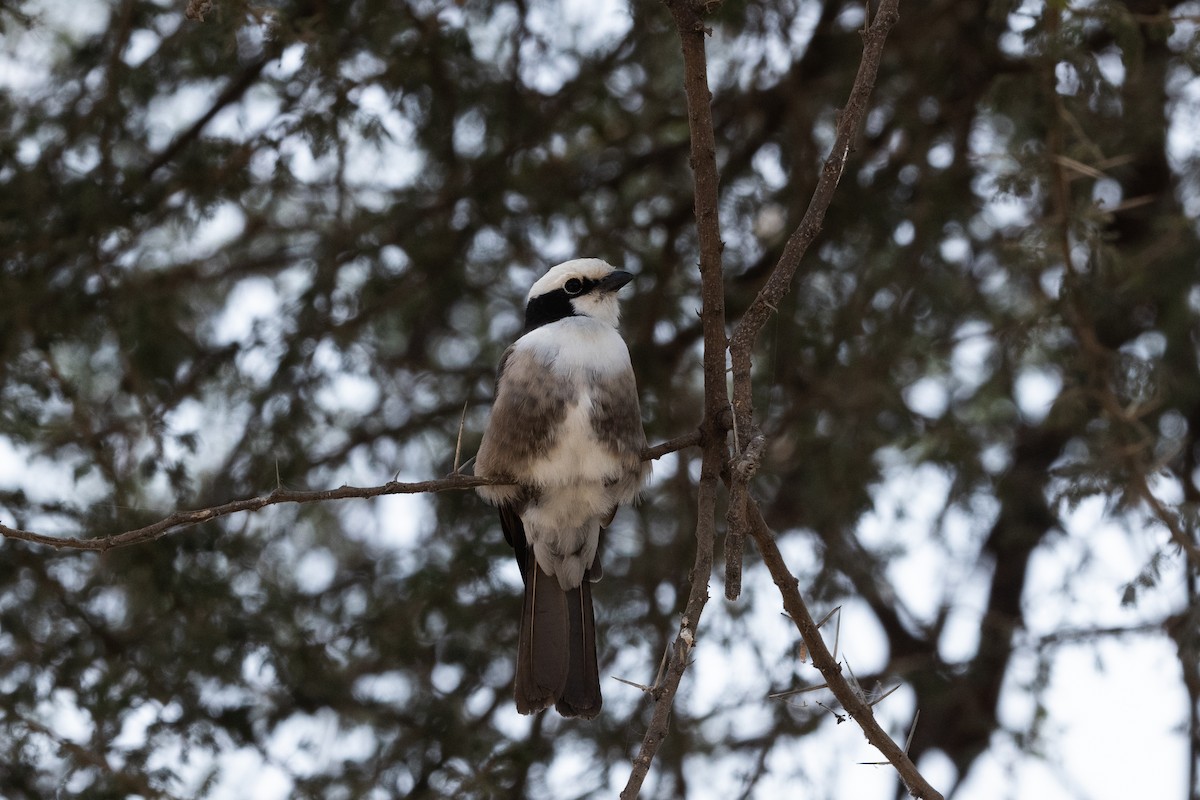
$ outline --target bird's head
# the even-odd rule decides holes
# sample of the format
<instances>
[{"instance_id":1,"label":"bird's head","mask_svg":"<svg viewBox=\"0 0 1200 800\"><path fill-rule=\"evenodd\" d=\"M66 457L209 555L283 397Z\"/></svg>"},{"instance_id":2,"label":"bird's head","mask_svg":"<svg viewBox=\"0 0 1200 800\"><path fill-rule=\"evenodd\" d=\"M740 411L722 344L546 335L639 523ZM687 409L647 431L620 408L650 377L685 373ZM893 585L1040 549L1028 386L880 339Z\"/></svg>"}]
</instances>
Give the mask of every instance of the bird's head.
<instances>
[{"instance_id":1,"label":"bird's head","mask_svg":"<svg viewBox=\"0 0 1200 800\"><path fill-rule=\"evenodd\" d=\"M568 261L553 267L532 286L527 297L525 332L570 316L588 317L606 322L615 327L619 321L618 290L634 277L629 273L615 268L601 259L584 258Z\"/></svg>"}]
</instances>

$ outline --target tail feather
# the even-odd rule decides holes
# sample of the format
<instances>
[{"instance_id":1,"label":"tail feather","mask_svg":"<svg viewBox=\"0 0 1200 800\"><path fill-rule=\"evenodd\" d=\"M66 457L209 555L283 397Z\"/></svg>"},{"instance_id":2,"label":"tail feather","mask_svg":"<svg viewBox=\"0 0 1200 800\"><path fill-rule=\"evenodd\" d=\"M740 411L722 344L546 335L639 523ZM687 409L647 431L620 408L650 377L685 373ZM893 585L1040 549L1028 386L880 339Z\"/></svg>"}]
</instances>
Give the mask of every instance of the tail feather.
<instances>
[{"instance_id":1,"label":"tail feather","mask_svg":"<svg viewBox=\"0 0 1200 800\"><path fill-rule=\"evenodd\" d=\"M520 630L516 671L515 698L518 711L523 714L532 714L549 707L562 695L568 676L569 631L567 598L555 580L538 567L530 549L523 612Z\"/></svg>"},{"instance_id":2,"label":"tail feather","mask_svg":"<svg viewBox=\"0 0 1200 800\"><path fill-rule=\"evenodd\" d=\"M591 582L586 575L580 586L565 593L569 617L569 648L567 680L563 691L556 704L557 711L564 717L579 717L590 719L598 715L602 705L597 662L594 617L591 588Z\"/></svg>"},{"instance_id":3,"label":"tail feather","mask_svg":"<svg viewBox=\"0 0 1200 800\"><path fill-rule=\"evenodd\" d=\"M530 549L522 620L520 629L514 693L518 712L531 715L552 705L565 717L593 718L599 713L602 703L598 673L591 582L585 578L579 587L563 592L557 581L538 566Z\"/></svg>"}]
</instances>

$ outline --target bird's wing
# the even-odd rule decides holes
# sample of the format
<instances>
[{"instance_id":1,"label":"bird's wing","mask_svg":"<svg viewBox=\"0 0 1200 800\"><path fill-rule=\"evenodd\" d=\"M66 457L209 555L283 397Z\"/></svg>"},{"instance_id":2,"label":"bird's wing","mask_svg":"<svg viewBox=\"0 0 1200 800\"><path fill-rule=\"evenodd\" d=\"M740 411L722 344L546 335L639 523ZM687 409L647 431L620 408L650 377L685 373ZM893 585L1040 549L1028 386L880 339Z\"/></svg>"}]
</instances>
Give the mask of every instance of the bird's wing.
<instances>
[{"instance_id":1,"label":"bird's wing","mask_svg":"<svg viewBox=\"0 0 1200 800\"><path fill-rule=\"evenodd\" d=\"M575 399L576 388L570 381L554 380L548 365L542 363L534 352L514 345L506 350L501 362L494 405L477 457L475 471L477 475L498 478L520 478L525 471L524 467L532 459L549 451L558 432L556 422L564 416L566 405Z\"/></svg>"},{"instance_id":2,"label":"bird's wing","mask_svg":"<svg viewBox=\"0 0 1200 800\"><path fill-rule=\"evenodd\" d=\"M520 517L520 507L516 504L507 503L499 506L499 513L502 529L505 539L512 548L524 582L528 582L527 567L527 558L528 546L523 523Z\"/></svg>"},{"instance_id":3,"label":"bird's wing","mask_svg":"<svg viewBox=\"0 0 1200 800\"><path fill-rule=\"evenodd\" d=\"M591 422L595 434L600 441L633 465L640 460L640 454L647 444L642 423L635 379L631 369L613 375L593 387Z\"/></svg>"}]
</instances>

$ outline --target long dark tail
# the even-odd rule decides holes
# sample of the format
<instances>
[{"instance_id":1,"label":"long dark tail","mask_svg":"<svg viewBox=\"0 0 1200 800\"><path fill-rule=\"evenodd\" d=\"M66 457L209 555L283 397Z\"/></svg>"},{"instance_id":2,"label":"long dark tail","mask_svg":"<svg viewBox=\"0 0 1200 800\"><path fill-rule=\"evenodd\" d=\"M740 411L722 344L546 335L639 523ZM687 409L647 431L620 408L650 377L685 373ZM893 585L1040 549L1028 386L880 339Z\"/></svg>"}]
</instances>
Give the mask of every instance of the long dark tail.
<instances>
[{"instance_id":1,"label":"long dark tail","mask_svg":"<svg viewBox=\"0 0 1200 800\"><path fill-rule=\"evenodd\" d=\"M528 554L524 605L519 640L516 673L515 696L518 712L525 714L535 713L554 704L559 713L566 717L592 718L598 714L602 704L597 665L594 620L590 582L586 578L578 588L563 591L556 580L537 566L531 549Z\"/></svg>"},{"instance_id":2,"label":"long dark tail","mask_svg":"<svg viewBox=\"0 0 1200 800\"><path fill-rule=\"evenodd\" d=\"M565 592L568 612L569 642L569 663L565 687L556 705L556 710L564 717L580 717L589 719L599 715L602 704L597 662L594 614L592 602L591 582L586 574L579 588Z\"/></svg>"}]
</instances>

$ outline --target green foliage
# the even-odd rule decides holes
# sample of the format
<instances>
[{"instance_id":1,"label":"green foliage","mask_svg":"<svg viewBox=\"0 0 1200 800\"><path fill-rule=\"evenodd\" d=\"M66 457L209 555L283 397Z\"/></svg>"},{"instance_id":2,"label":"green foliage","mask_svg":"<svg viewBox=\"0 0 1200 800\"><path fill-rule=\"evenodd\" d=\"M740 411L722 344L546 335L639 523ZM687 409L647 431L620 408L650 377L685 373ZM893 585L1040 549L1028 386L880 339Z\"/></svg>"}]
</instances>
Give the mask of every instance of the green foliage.
<instances>
[{"instance_id":1,"label":"green foliage","mask_svg":"<svg viewBox=\"0 0 1200 800\"><path fill-rule=\"evenodd\" d=\"M145 525L170 513L271 491L435 476L449 472L465 403L464 456L478 444L499 354L517 332L524 291L545 266L575 255L600 255L639 273L624 312L652 442L690 431L700 415L698 274L679 48L666 8L641 2L573 18L559 3L222 3L201 23L184 20L183 4L128 0L0 11L12 75L0 90L0 460L0 522L13 527L92 538ZM913 685L922 714L913 754L942 749L965 775L997 728L996 705L1023 619L1026 568L1074 508L1099 495L1114 515L1142 513L1146 478L1179 488L1182 527L1194 540L1200 385L1192 336L1197 320L1196 151L1168 151L1168 127L1190 112L1178 87L1195 79L1196 29L1126 2L1022 4L978 2L904 4L854 157L819 237L757 353L757 405L770 443L755 493L784 543L810 559L794 565L815 604L860 599L881 624L879 672ZM100 556L0 542L0 788L6 798L220 796L236 773L230 754L250 755L295 797L490 796L611 796L645 725L645 702L607 680L605 714L589 725L517 720L509 699L520 582L491 512L469 493L424 499L267 508ZM710 49L730 314L749 304L803 213L860 56L861 6L805 0L727 3L712 19ZM603 675L651 678L693 577L694 453L661 460L643 506L617 518L597 592ZM750 648L763 692L681 703L647 795L686 797L697 764L729 764L750 795L768 760L819 727L817 715L763 699L799 679L788 632L759 636L746 621L779 602L749 586L745 605L708 632L718 649ZM943 529L931 532L956 570L991 572L978 656L948 665L938 649L946 614L915 619L887 584L911 543L862 534L888 479L924 465L947 477L943 511L970 517L969 541L953 550ZM1134 603L1182 561L1156 532L1149 566L1125 565L1126 602ZM1016 739L1040 749L1052 727L1039 716ZM761 712L750 733L732 722L751 703ZM578 779L565 782L550 769L583 762ZM938 605L961 601L947 584Z\"/></svg>"}]
</instances>

